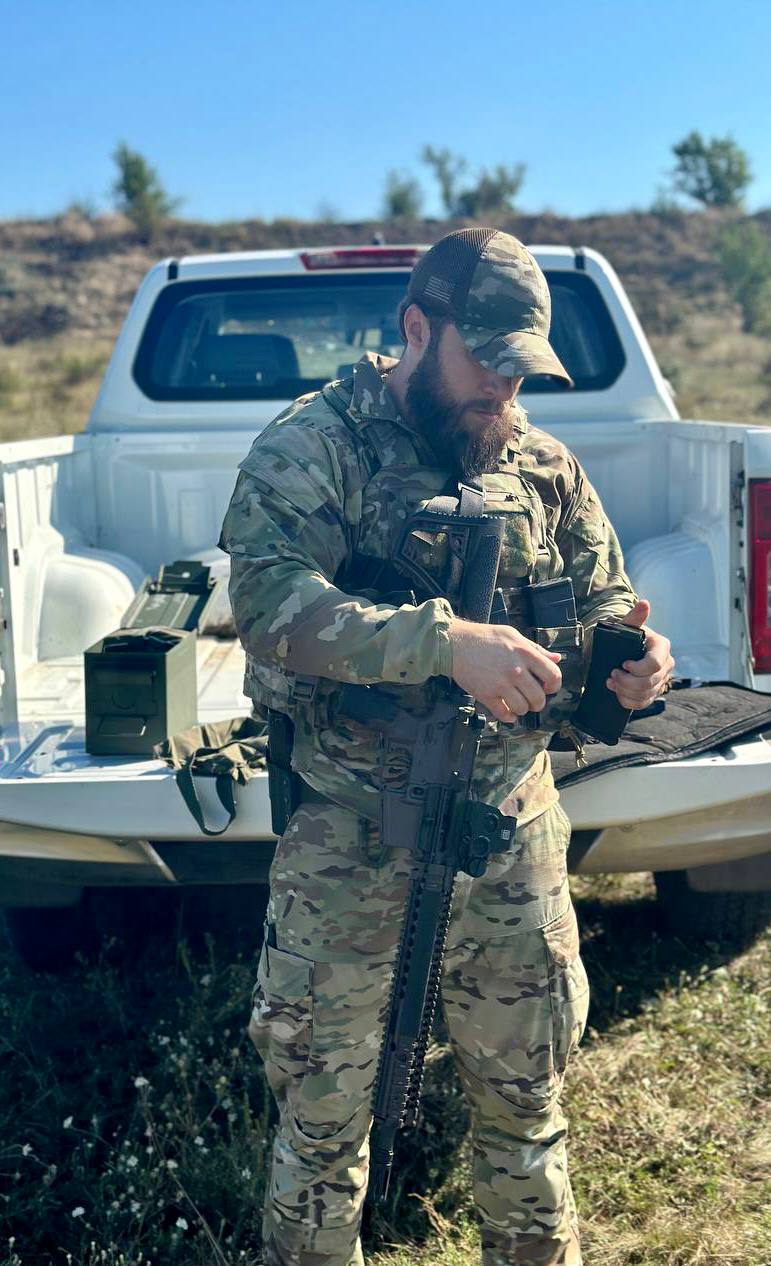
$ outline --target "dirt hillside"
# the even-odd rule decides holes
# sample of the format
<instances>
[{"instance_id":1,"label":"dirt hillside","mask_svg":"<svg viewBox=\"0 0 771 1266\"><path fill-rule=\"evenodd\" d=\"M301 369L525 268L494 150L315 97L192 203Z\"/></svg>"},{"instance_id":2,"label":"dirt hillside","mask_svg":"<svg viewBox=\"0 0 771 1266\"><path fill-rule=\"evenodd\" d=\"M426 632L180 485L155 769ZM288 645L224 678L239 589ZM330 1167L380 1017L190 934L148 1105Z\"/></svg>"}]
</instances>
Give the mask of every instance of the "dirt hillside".
<instances>
[{"instance_id":1,"label":"dirt hillside","mask_svg":"<svg viewBox=\"0 0 771 1266\"><path fill-rule=\"evenodd\" d=\"M81 429L115 337L141 276L156 259L190 253L338 243L368 243L377 229L391 242L431 242L460 223L436 220L383 223L313 223L290 220L237 222L217 224L172 220L149 246L141 242L129 222L120 216L88 217L73 211L50 220L0 222L0 439ZM761 422L771 417L771 343L743 332L740 311L724 289L714 249L723 221L718 213L672 211L569 219L551 215L512 215L498 223L530 244L568 244L594 247L607 256L621 276L667 376L674 382L682 415ZM754 217L767 228L770 212Z\"/></svg>"}]
</instances>

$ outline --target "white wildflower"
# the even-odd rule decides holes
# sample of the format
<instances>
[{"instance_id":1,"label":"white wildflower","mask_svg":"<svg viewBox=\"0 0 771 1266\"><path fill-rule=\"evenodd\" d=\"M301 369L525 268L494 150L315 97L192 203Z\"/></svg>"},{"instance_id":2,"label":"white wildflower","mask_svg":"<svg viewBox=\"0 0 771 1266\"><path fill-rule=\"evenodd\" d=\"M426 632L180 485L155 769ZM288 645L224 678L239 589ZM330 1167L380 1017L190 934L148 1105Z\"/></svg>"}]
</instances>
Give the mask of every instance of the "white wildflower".
<instances>
[{"instance_id":1,"label":"white wildflower","mask_svg":"<svg viewBox=\"0 0 771 1266\"><path fill-rule=\"evenodd\" d=\"M138 1165L138 1159L136 1155L132 1155L127 1158L127 1166L132 1169Z\"/></svg>"},{"instance_id":2,"label":"white wildflower","mask_svg":"<svg viewBox=\"0 0 771 1266\"><path fill-rule=\"evenodd\" d=\"M22 1150L22 1155L26 1156L29 1155L32 1150L32 1145L26 1142L22 1147L21 1152Z\"/></svg>"},{"instance_id":3,"label":"white wildflower","mask_svg":"<svg viewBox=\"0 0 771 1266\"><path fill-rule=\"evenodd\" d=\"M181 1216L176 1219L176 1226L183 1231L188 1229L188 1221L183 1217Z\"/></svg>"},{"instance_id":4,"label":"white wildflower","mask_svg":"<svg viewBox=\"0 0 771 1266\"><path fill-rule=\"evenodd\" d=\"M169 1159L166 1161L166 1165L169 1170L175 1170L178 1168L178 1164L174 1159Z\"/></svg>"},{"instance_id":5,"label":"white wildflower","mask_svg":"<svg viewBox=\"0 0 771 1266\"><path fill-rule=\"evenodd\" d=\"M143 1076L139 1076L134 1079L134 1086L137 1088L141 1088L149 1086L149 1081Z\"/></svg>"},{"instance_id":6,"label":"white wildflower","mask_svg":"<svg viewBox=\"0 0 771 1266\"><path fill-rule=\"evenodd\" d=\"M79 1218L83 1216L85 1212L84 1207L79 1205L72 1210L71 1215L74 1218Z\"/></svg>"},{"instance_id":7,"label":"white wildflower","mask_svg":"<svg viewBox=\"0 0 771 1266\"><path fill-rule=\"evenodd\" d=\"M200 984L204 986L208 986L211 982L212 977L209 973L200 978Z\"/></svg>"},{"instance_id":8,"label":"white wildflower","mask_svg":"<svg viewBox=\"0 0 771 1266\"><path fill-rule=\"evenodd\" d=\"M248 1180L251 1179L252 1175L251 1169L248 1167L244 1167L241 1172L241 1175L243 1178Z\"/></svg>"},{"instance_id":9,"label":"white wildflower","mask_svg":"<svg viewBox=\"0 0 771 1266\"><path fill-rule=\"evenodd\" d=\"M69 1129L72 1125L73 1120L73 1116L69 1115L62 1123L62 1128Z\"/></svg>"},{"instance_id":10,"label":"white wildflower","mask_svg":"<svg viewBox=\"0 0 771 1266\"><path fill-rule=\"evenodd\" d=\"M202 1136L199 1135L195 1137L194 1142L195 1145L200 1147L204 1145L204 1140Z\"/></svg>"}]
</instances>

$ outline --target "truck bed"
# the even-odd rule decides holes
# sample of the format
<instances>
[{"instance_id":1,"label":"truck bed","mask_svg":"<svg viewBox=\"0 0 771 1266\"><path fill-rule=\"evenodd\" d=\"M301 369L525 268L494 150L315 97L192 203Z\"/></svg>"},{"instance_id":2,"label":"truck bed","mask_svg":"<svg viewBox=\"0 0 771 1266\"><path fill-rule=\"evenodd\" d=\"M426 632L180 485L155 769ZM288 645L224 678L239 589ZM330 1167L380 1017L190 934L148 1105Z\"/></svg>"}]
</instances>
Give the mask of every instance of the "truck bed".
<instances>
[{"instance_id":1,"label":"truck bed","mask_svg":"<svg viewBox=\"0 0 771 1266\"><path fill-rule=\"evenodd\" d=\"M95 757L85 752L82 656L34 665L23 675L19 726L3 734L0 786L4 821L42 829L110 839L179 840L203 839L176 786L171 770L160 760L127 757ZM576 831L627 832L631 869L641 868L636 836L647 850L658 837L660 847L675 836L686 846L690 834L702 847L706 831L720 853L720 841L738 835L766 838L771 808L771 743L760 735L699 756L635 768L610 769L597 778L564 788L561 799ZM202 637L198 642L199 718L204 721L249 714L249 703L242 693L243 651L236 641ZM228 840L272 840L266 776L259 776L237 792L238 816L225 835ZM225 822L211 779L195 780L209 825L217 827ZM747 851L762 851L760 842Z\"/></svg>"}]
</instances>

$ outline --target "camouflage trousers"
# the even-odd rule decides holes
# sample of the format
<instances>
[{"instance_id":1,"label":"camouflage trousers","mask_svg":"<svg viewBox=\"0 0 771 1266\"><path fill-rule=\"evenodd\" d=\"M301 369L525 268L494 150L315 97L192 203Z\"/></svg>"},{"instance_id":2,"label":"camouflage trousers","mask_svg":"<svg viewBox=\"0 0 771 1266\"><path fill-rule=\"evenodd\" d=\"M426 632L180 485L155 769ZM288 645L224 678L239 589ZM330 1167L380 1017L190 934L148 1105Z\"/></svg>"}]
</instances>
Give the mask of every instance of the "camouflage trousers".
<instances>
[{"instance_id":1,"label":"camouflage trousers","mask_svg":"<svg viewBox=\"0 0 771 1266\"><path fill-rule=\"evenodd\" d=\"M310 803L298 807L278 845L271 871L268 936L259 960L248 1032L262 1059L280 1113L262 1223L265 1266L363 1266L359 1230L367 1183L370 1104L391 974L410 871L410 852L392 848L382 860L374 828L346 809ZM519 831L512 851L493 857L483 878L458 877L442 981L442 1005L457 1067L472 1113L474 1198L481 1224L482 1266L580 1266L581 1256L565 1152L566 1121L557 1102L567 1062L584 1031L589 987L579 955L577 925L568 890L565 859L570 823L557 803Z\"/></svg>"}]
</instances>

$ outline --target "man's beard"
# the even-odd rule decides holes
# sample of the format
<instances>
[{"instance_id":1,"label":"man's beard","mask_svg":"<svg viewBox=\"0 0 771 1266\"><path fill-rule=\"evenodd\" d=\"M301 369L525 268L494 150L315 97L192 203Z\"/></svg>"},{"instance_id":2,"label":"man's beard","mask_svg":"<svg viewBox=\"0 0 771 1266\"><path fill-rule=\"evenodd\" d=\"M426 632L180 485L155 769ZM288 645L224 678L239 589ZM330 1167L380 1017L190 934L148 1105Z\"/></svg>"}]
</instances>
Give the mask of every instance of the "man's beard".
<instances>
[{"instance_id":1,"label":"man's beard","mask_svg":"<svg viewBox=\"0 0 771 1266\"><path fill-rule=\"evenodd\" d=\"M490 410L490 402L483 399L472 400L459 404L447 394L439 365L437 352L431 344L409 379L405 400L408 420L444 462L450 465L462 479L472 479L497 470L503 446L513 433L514 410L509 403L501 404L493 420L485 429L466 429L463 424L463 416L472 409Z\"/></svg>"}]
</instances>

